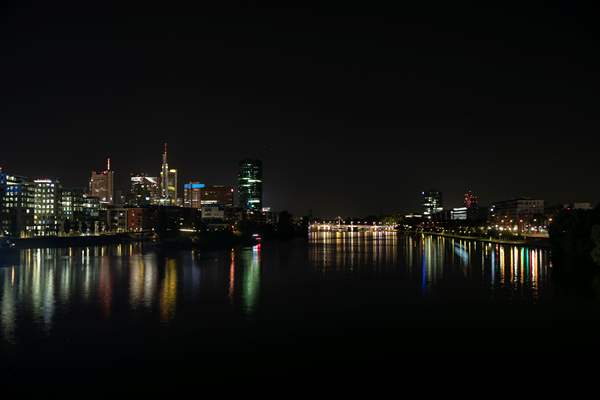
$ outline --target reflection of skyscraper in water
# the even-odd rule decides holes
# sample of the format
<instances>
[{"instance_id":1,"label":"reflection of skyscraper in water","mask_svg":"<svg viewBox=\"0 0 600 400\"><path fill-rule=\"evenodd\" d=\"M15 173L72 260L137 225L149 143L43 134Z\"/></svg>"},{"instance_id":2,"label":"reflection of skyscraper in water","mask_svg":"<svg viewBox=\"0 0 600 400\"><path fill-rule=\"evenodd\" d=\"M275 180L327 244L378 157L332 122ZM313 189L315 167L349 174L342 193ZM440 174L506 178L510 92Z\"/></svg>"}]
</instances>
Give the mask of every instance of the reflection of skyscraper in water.
<instances>
[{"instance_id":1,"label":"reflection of skyscraper in water","mask_svg":"<svg viewBox=\"0 0 600 400\"><path fill-rule=\"evenodd\" d=\"M143 262L144 268L144 304L146 308L151 308L153 304L155 295L157 291L158 281L158 268L155 257L150 258L152 259L144 258Z\"/></svg>"},{"instance_id":2,"label":"reflection of skyscraper in water","mask_svg":"<svg viewBox=\"0 0 600 400\"><path fill-rule=\"evenodd\" d=\"M230 253L230 260L229 275L228 296L229 300L232 305L234 301L235 289L235 273L236 269L235 266L236 260L235 255L235 251L232 249Z\"/></svg>"},{"instance_id":3,"label":"reflection of skyscraper in water","mask_svg":"<svg viewBox=\"0 0 600 400\"><path fill-rule=\"evenodd\" d=\"M174 318L176 310L177 290L177 267L175 259L168 259L166 263L165 274L162 284L161 289L159 309L160 317L161 322L169 322Z\"/></svg>"},{"instance_id":4,"label":"reflection of skyscraper in water","mask_svg":"<svg viewBox=\"0 0 600 400\"><path fill-rule=\"evenodd\" d=\"M139 256L132 257L129 268L130 279L130 291L129 295L130 299L130 307L135 310L141 305L144 295L144 285L145 269L144 260L143 256Z\"/></svg>"},{"instance_id":5,"label":"reflection of skyscraper in water","mask_svg":"<svg viewBox=\"0 0 600 400\"><path fill-rule=\"evenodd\" d=\"M257 310L260 292L261 270L261 258L260 260L261 249L260 244L250 249L244 249L242 254L243 276L243 287L242 298L244 310L245 313L250 316L254 314Z\"/></svg>"},{"instance_id":6,"label":"reflection of skyscraper in water","mask_svg":"<svg viewBox=\"0 0 600 400\"><path fill-rule=\"evenodd\" d=\"M111 266L110 268L108 257L101 257L100 268L99 292L101 308L105 317L109 317L111 312L112 300L112 285Z\"/></svg>"}]
</instances>

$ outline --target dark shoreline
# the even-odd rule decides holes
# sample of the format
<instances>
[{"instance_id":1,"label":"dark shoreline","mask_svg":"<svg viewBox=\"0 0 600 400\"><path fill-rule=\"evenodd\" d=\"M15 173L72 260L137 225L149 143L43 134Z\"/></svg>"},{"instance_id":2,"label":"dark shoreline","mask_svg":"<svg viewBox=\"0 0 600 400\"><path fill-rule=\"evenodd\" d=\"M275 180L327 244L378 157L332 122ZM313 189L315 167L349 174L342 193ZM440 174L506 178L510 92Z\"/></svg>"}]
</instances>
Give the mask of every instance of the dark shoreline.
<instances>
[{"instance_id":1,"label":"dark shoreline","mask_svg":"<svg viewBox=\"0 0 600 400\"><path fill-rule=\"evenodd\" d=\"M15 246L14 250L30 249L51 248L84 247L139 243L159 249L180 250L200 249L205 250L221 249L239 246L249 246L258 244L258 241L250 237L242 236L238 236L228 232L209 232L194 236L179 236L171 238L160 239L156 239L138 234L123 233L108 235L67 237L47 237L20 239L14 239Z\"/></svg>"},{"instance_id":2,"label":"dark shoreline","mask_svg":"<svg viewBox=\"0 0 600 400\"><path fill-rule=\"evenodd\" d=\"M14 242L17 249L53 248L72 247L80 247L115 244L126 244L134 242L142 241L141 237L128 234L115 234L113 235L87 236L63 237L47 237L20 239L15 239Z\"/></svg>"}]
</instances>

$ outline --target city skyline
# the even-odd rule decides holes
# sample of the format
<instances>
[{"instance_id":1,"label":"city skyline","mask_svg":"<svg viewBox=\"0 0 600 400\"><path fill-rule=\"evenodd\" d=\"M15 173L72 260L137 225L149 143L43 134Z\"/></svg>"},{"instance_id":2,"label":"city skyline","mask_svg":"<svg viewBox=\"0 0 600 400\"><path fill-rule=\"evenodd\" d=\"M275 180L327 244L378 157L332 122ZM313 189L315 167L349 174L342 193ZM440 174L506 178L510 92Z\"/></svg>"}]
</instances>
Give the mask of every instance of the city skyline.
<instances>
[{"instance_id":1,"label":"city skyline","mask_svg":"<svg viewBox=\"0 0 600 400\"><path fill-rule=\"evenodd\" d=\"M319 217L332 217L336 215L356 216L357 217L371 215L387 215L401 213L417 213L422 212L427 215L432 212L423 211L423 196L432 192L436 193L444 198L441 202L441 209L459 208L466 205L468 200L487 207L491 206L495 202L511 199L529 199L543 197L529 191L529 195L517 194L491 199L481 199L478 192L472 191L470 187L465 186L464 188L454 188L448 192L429 187L417 193L409 193L408 196L415 205L411 208L382 210L383 208L360 214L345 214L341 213L327 214L314 211L319 207L307 206L307 211L297 215L306 215L310 213ZM198 180L196 175L186 173L185 176L193 176L193 179L184 181L178 179L179 169L168 168L167 153L168 142L163 142L162 162L158 172L154 177L157 181L157 199L166 205L185 206L185 191L187 186L191 184L200 184L204 187L231 187L235 189L237 199L236 204L243 208L242 204L237 204L239 200L240 176L240 167L242 163L249 161L259 162L262 176L262 160L245 158L241 161L237 160L235 178L230 182L216 182L205 179ZM134 190L132 178L153 177L151 169L134 172L123 172L113 169L111 156L104 159L108 168L104 171L92 170L92 177L83 185L66 185L61 177L46 175L27 176L16 171L8 170L0 165L0 171L32 179L51 179L59 182L64 189L81 189L92 197L99 197L92 194L92 183L94 179L106 179L107 175L116 201L116 195L119 191L126 197ZM175 172L175 198L171 203L170 197L166 199L162 189L163 178L157 177L163 174L165 168L170 172ZM560 206L576 203L588 203L595 207L599 201L594 199L576 197L572 198L564 197L558 200L546 200L546 206ZM293 211L290 207L284 207L278 210ZM260 208L268 204L262 199ZM264 190L261 183L261 197ZM120 183L113 186L115 180ZM98 199L103 202L101 195ZM105 203L112 204L112 200ZM269 205L268 209L275 208ZM445 199L450 197L450 201Z\"/></svg>"},{"instance_id":2,"label":"city skyline","mask_svg":"<svg viewBox=\"0 0 600 400\"><path fill-rule=\"evenodd\" d=\"M260 385L262 393L280 385L292 389L305 383L352 390L362 385L372 393L417 374L430 384L438 381L435 371L467 389L477 382L496 389L499 378L521 366L530 387L553 385L548 367L574 386L565 372L580 364L586 370L600 336L600 190L595 141L599 131L600 35L597 6L576 0L532 0L525 2L330 1L272 2L268 0L103 2L29 0L2 2L0 16L0 360L10 387L62 393L67 389L132 393L206 393L206 388L251 390L247 383ZM483 356L467 370L455 361L472 355ZM581 355L581 361L560 364L560 354ZM471 369L487 374L485 379L471 378ZM552 363L537 362L547 353Z\"/></svg>"},{"instance_id":3,"label":"city skyline","mask_svg":"<svg viewBox=\"0 0 600 400\"><path fill-rule=\"evenodd\" d=\"M100 6L92 15L76 4L66 8L41 3L5 14L2 34L7 40L0 126L5 141L0 154L0 166L27 176L59 176L66 186L80 186L93 166L102 165L109 155L116 171L145 171L155 176L157 144L171 142L170 163L179 169L179 181L235 182L237 161L249 157L263 160L269 184L265 188L265 202L275 208L301 213L360 215L418 208L419 198L412 195L432 187L446 194L446 202L459 205L466 187L478 193L483 201L521 196L543 197L550 203L600 200L600 189L588 183L600 178L587 144L600 128L595 113L598 62L594 50L599 33L585 9L570 6L540 7L533 5L490 7L483 4L469 11L454 4L432 9L415 3L401 9L345 6L343 13L324 3L290 11L249 5L229 8L218 5L187 9L184 17L176 7L148 5L142 12L122 5L118 16ZM126 184L127 174L115 178L118 188Z\"/></svg>"}]
</instances>

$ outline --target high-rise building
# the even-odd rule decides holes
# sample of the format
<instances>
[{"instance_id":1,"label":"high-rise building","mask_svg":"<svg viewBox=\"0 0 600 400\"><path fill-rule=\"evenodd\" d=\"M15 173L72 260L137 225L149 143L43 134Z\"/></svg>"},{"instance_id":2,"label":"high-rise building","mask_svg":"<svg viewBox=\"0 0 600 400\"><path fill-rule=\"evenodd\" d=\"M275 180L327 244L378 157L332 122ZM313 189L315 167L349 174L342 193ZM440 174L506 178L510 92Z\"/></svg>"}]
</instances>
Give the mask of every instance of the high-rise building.
<instances>
[{"instance_id":1,"label":"high-rise building","mask_svg":"<svg viewBox=\"0 0 600 400\"><path fill-rule=\"evenodd\" d=\"M239 163L238 187L239 203L241 208L247 211L257 212L261 212L262 208L263 194L263 166L261 160L246 159Z\"/></svg>"},{"instance_id":2,"label":"high-rise building","mask_svg":"<svg viewBox=\"0 0 600 400\"><path fill-rule=\"evenodd\" d=\"M92 172L89 185L89 195L93 197L97 197L101 203L112 205L114 202L114 173L111 169L110 157L107 161L107 170L99 172L93 171Z\"/></svg>"},{"instance_id":3,"label":"high-rise building","mask_svg":"<svg viewBox=\"0 0 600 400\"><path fill-rule=\"evenodd\" d=\"M59 181L50 179L40 179L34 181L35 186L34 201L34 234L37 236L50 236L57 235L62 224L61 209L60 203L61 199L61 191Z\"/></svg>"},{"instance_id":4,"label":"high-rise building","mask_svg":"<svg viewBox=\"0 0 600 400\"><path fill-rule=\"evenodd\" d=\"M130 179L131 186L128 198L128 205L137 207L144 206L153 204L157 204L160 198L160 194L159 181L157 177L152 177L142 173L143 174L132 175Z\"/></svg>"},{"instance_id":5,"label":"high-rise building","mask_svg":"<svg viewBox=\"0 0 600 400\"><path fill-rule=\"evenodd\" d=\"M160 190L161 196L160 203L164 205L177 205L178 189L177 169L169 168L168 159L168 146L165 142L164 147L163 160L160 175Z\"/></svg>"},{"instance_id":6,"label":"high-rise building","mask_svg":"<svg viewBox=\"0 0 600 400\"><path fill-rule=\"evenodd\" d=\"M202 204L201 201L202 191L206 186L205 184L198 182L190 182L185 184L184 185L184 201L183 205L187 208L191 208L200 209Z\"/></svg>"},{"instance_id":7,"label":"high-rise building","mask_svg":"<svg viewBox=\"0 0 600 400\"><path fill-rule=\"evenodd\" d=\"M32 234L34 222L34 204L35 188L34 183L23 177L11 175L0 170L0 235L20 237L26 237Z\"/></svg>"},{"instance_id":8,"label":"high-rise building","mask_svg":"<svg viewBox=\"0 0 600 400\"><path fill-rule=\"evenodd\" d=\"M477 208L479 203L479 199L478 197L474 195L472 191L468 191L464 196L464 206L468 209L472 209Z\"/></svg>"},{"instance_id":9,"label":"high-rise building","mask_svg":"<svg viewBox=\"0 0 600 400\"><path fill-rule=\"evenodd\" d=\"M429 216L443 211L442 193L434 190L426 191L421 193L423 201L423 214Z\"/></svg>"}]
</instances>

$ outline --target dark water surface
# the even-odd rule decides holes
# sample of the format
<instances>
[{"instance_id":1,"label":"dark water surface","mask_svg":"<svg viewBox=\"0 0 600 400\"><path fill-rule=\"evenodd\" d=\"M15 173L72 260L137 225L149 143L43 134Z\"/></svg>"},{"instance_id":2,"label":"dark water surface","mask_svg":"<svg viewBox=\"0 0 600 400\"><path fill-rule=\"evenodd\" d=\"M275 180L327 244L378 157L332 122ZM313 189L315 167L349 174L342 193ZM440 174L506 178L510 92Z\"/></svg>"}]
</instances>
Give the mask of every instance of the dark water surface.
<instances>
[{"instance_id":1,"label":"dark water surface","mask_svg":"<svg viewBox=\"0 0 600 400\"><path fill-rule=\"evenodd\" d=\"M30 368L54 372L75 369L82 375L97 368L168 373L190 365L212 375L247 375L274 374L306 368L365 366L365 362L389 362L403 353L494 352L516 356L539 352L584 351L596 348L600 310L595 302L557 294L551 279L552 264L549 250L489 244L434 237L398 237L394 235L336 234L318 233L305 240L267 243L254 247L208 252L161 252L138 245L22 251L18 263L0 268L0 355L3 365L18 377Z\"/></svg>"}]
</instances>

